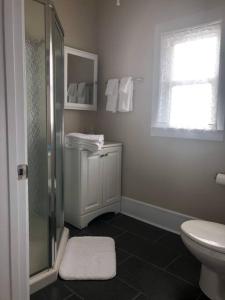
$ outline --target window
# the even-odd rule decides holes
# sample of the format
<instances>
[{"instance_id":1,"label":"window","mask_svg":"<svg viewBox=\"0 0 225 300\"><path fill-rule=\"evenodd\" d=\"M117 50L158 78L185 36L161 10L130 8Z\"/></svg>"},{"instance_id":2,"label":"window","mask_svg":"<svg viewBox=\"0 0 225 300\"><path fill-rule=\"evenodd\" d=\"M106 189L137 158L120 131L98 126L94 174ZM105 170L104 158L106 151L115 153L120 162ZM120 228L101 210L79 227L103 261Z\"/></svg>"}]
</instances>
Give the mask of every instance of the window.
<instances>
[{"instance_id":1,"label":"window","mask_svg":"<svg viewBox=\"0 0 225 300\"><path fill-rule=\"evenodd\" d=\"M218 101L219 72L220 60L221 28L221 22L217 22L193 28L187 28L182 30L166 32L161 33L160 44L161 49L159 69L159 82L157 86L157 107L153 121L153 135L164 135L169 136L171 131L172 136L203 138L207 136L211 139L209 135L217 134L216 139L221 139L223 127L219 124ZM218 131L220 136L218 138Z\"/></svg>"}]
</instances>

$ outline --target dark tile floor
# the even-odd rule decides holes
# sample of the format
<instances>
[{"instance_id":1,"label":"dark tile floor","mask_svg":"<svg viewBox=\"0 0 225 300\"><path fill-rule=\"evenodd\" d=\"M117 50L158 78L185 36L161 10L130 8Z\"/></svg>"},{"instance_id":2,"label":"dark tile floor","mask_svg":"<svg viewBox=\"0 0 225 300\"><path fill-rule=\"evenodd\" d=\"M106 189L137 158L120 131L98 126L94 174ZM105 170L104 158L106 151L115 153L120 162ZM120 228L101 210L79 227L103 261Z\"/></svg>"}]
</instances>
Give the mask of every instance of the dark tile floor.
<instances>
[{"instance_id":1,"label":"dark tile floor","mask_svg":"<svg viewBox=\"0 0 225 300\"><path fill-rule=\"evenodd\" d=\"M96 219L90 223L88 227L82 230L77 229L67 224L71 237L87 235L92 236L109 236L115 239L117 255L117 275L114 279L107 281L64 281L60 279L56 282L31 296L31 300L77 300L81 299L88 300L190 300L210 300L202 294L198 286L198 282L200 269L200 264L188 251L183 244L179 236L123 215L119 215L107 214Z\"/></svg>"}]
</instances>

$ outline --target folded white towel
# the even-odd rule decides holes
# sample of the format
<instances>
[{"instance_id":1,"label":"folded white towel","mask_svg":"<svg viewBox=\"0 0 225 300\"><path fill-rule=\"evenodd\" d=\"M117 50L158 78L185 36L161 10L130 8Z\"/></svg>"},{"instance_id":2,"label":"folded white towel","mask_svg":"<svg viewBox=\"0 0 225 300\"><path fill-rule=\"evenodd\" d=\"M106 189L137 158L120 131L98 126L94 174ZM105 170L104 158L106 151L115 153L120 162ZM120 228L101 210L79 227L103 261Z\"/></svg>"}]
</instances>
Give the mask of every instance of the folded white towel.
<instances>
[{"instance_id":1,"label":"folded white towel","mask_svg":"<svg viewBox=\"0 0 225 300\"><path fill-rule=\"evenodd\" d=\"M107 100L106 111L110 111L114 113L117 111L118 100L118 96L119 80L117 79L110 79L108 81L105 93L106 97L107 95Z\"/></svg>"},{"instance_id":2,"label":"folded white towel","mask_svg":"<svg viewBox=\"0 0 225 300\"><path fill-rule=\"evenodd\" d=\"M91 134L75 133L70 133L68 134L67 135L67 136L71 136L75 138L84 139L92 141L104 141L104 136L102 133L101 135Z\"/></svg>"},{"instance_id":3,"label":"folded white towel","mask_svg":"<svg viewBox=\"0 0 225 300\"><path fill-rule=\"evenodd\" d=\"M93 135L78 133L69 133L71 134L67 134L65 138L65 144L68 144L73 146L77 145L79 147L83 147L81 148L86 149L93 152L100 150L101 150L104 144L104 135Z\"/></svg>"},{"instance_id":4,"label":"folded white towel","mask_svg":"<svg viewBox=\"0 0 225 300\"><path fill-rule=\"evenodd\" d=\"M77 90L78 88L77 83L70 83L68 89L67 94L68 98L68 102L71 103L75 103L77 100Z\"/></svg>"},{"instance_id":5,"label":"folded white towel","mask_svg":"<svg viewBox=\"0 0 225 300\"><path fill-rule=\"evenodd\" d=\"M91 152L96 152L102 149L104 144L105 143L97 142L86 142L82 140L80 140L76 142L77 148L78 146L80 150L81 149L87 150Z\"/></svg>"},{"instance_id":6,"label":"folded white towel","mask_svg":"<svg viewBox=\"0 0 225 300\"><path fill-rule=\"evenodd\" d=\"M125 77L120 80L119 95L119 100L118 111L121 112L128 112L133 110L133 81L132 77Z\"/></svg>"},{"instance_id":7,"label":"folded white towel","mask_svg":"<svg viewBox=\"0 0 225 300\"><path fill-rule=\"evenodd\" d=\"M78 88L77 92L78 102L79 104L83 104L85 103L85 99L86 93L85 94L86 87L86 83L84 82L82 82L78 84Z\"/></svg>"},{"instance_id":8,"label":"folded white towel","mask_svg":"<svg viewBox=\"0 0 225 300\"><path fill-rule=\"evenodd\" d=\"M85 142L94 143L98 142L99 143L103 143L104 145L104 135L94 135L93 133L93 135L78 133L71 133L66 135L68 136L66 137L72 137L74 139L81 140Z\"/></svg>"}]
</instances>

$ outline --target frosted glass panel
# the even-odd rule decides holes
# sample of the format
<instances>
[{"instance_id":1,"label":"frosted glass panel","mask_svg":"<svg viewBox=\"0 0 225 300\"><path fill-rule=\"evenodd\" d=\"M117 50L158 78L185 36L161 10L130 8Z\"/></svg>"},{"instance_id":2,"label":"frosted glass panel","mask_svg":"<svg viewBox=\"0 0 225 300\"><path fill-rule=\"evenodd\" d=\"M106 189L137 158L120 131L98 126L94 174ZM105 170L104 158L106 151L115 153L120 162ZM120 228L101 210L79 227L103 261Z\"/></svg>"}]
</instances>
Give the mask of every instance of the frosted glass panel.
<instances>
[{"instance_id":1,"label":"frosted glass panel","mask_svg":"<svg viewBox=\"0 0 225 300\"><path fill-rule=\"evenodd\" d=\"M45 6L35 1L25 1L25 8L26 34L26 64L27 102L28 158L29 173L28 184L29 201L30 257L30 274L32 275L41 271L49 267L49 212L48 187L48 163L47 140L47 111L46 100L45 53Z\"/></svg>"}]
</instances>

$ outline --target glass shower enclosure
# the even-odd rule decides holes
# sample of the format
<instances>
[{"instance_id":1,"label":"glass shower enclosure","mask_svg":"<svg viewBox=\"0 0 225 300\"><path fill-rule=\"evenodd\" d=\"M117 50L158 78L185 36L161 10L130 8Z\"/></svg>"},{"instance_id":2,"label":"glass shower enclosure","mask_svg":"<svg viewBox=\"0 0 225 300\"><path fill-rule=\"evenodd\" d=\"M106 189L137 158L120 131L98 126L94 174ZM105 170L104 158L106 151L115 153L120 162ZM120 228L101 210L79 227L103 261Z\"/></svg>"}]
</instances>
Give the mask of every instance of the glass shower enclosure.
<instances>
[{"instance_id":1,"label":"glass shower enclosure","mask_svg":"<svg viewBox=\"0 0 225 300\"><path fill-rule=\"evenodd\" d=\"M36 275L42 271L50 269L54 265L64 225L63 200L63 121L64 96L63 94L64 74L64 50L63 31L53 5L49 0L25 0L26 73L27 106L28 166L28 181L29 215L30 253L30 276Z\"/></svg>"}]
</instances>

